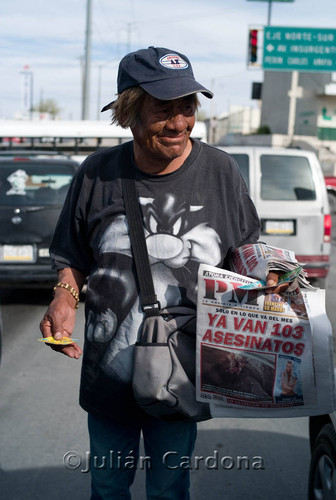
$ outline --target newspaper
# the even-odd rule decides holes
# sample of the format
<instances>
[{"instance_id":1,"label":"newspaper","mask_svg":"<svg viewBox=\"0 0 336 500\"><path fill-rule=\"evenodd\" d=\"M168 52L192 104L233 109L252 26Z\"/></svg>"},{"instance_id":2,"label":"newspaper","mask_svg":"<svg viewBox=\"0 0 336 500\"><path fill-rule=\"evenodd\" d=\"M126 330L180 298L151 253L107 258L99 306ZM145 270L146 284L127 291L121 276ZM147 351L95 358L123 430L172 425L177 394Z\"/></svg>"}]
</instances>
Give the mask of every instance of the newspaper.
<instances>
[{"instance_id":1,"label":"newspaper","mask_svg":"<svg viewBox=\"0 0 336 500\"><path fill-rule=\"evenodd\" d=\"M269 272L276 270L285 272L300 269L297 276L299 287L313 289L313 288L307 280L307 275L297 260L294 253L290 250L275 247L260 243L256 244L247 244L236 249L232 252L230 260L230 269L238 274L255 278L261 281L265 285L263 281Z\"/></svg>"},{"instance_id":2,"label":"newspaper","mask_svg":"<svg viewBox=\"0 0 336 500\"><path fill-rule=\"evenodd\" d=\"M244 289L243 286L252 285L256 280L225 270L202 264L199 270L197 316L196 387L196 400L209 402L213 417L286 417L311 415L332 412L335 408L335 397L331 326L324 309L324 290L301 290L296 279L285 294L266 293L262 288Z\"/></svg>"}]
</instances>

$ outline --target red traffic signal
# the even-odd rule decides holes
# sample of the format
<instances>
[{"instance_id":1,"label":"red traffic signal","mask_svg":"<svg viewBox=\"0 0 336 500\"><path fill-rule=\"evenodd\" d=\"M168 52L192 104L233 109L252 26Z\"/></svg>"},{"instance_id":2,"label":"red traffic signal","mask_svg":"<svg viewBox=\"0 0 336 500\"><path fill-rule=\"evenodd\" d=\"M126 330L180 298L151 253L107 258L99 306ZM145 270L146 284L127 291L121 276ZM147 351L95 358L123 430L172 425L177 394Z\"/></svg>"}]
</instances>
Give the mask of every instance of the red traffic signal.
<instances>
[{"instance_id":1,"label":"red traffic signal","mask_svg":"<svg viewBox=\"0 0 336 500\"><path fill-rule=\"evenodd\" d=\"M257 55L258 45L258 29L250 29L249 32L249 63L256 63L258 54Z\"/></svg>"}]
</instances>

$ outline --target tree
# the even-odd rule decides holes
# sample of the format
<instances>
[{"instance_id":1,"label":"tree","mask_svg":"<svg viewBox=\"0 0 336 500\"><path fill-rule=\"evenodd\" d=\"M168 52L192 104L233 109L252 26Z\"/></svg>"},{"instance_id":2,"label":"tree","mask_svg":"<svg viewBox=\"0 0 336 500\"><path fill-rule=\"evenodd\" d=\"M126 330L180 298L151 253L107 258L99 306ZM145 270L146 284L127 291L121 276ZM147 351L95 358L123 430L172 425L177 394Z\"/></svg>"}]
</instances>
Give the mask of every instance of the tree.
<instances>
[{"instance_id":1,"label":"tree","mask_svg":"<svg viewBox=\"0 0 336 500\"><path fill-rule=\"evenodd\" d=\"M47 99L42 101L38 104L39 105L33 107L33 111L36 111L42 113L49 113L52 117L54 120L60 111L60 109L57 104L53 99Z\"/></svg>"},{"instance_id":2,"label":"tree","mask_svg":"<svg viewBox=\"0 0 336 500\"><path fill-rule=\"evenodd\" d=\"M262 135L266 135L271 134L271 131L269 126L267 125L261 125L257 130L255 133L255 134Z\"/></svg>"}]
</instances>

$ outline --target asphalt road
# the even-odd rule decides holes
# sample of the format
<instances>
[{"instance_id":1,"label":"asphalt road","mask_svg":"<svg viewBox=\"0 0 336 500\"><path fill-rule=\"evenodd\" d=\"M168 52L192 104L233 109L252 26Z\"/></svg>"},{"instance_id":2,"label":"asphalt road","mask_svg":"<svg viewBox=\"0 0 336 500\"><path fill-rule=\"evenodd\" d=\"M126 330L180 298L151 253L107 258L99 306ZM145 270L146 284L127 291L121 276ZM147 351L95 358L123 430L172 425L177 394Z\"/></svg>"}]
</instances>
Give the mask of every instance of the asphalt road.
<instances>
[{"instance_id":1,"label":"asphalt road","mask_svg":"<svg viewBox=\"0 0 336 500\"><path fill-rule=\"evenodd\" d=\"M66 498L80 500L89 499L90 477L86 471L86 454L89 450L86 426L86 413L78 406L78 391L81 363L54 352L37 340L40 336L38 325L50 298L49 290L6 290L1 292L2 310L4 329L3 354L0 369L0 497L5 500L60 500ZM243 499L282 500L306 500L309 462L308 418L292 419L215 419L199 424L195 456L203 457L198 464L191 462L191 496L193 500ZM327 310L332 323L336 325L335 295L336 281L335 248L332 255L333 265L329 277L326 295ZM138 469L133 490L133 500L145 499L144 470ZM83 339L83 303L77 312L76 338ZM247 457L239 466L241 456Z\"/></svg>"}]
</instances>

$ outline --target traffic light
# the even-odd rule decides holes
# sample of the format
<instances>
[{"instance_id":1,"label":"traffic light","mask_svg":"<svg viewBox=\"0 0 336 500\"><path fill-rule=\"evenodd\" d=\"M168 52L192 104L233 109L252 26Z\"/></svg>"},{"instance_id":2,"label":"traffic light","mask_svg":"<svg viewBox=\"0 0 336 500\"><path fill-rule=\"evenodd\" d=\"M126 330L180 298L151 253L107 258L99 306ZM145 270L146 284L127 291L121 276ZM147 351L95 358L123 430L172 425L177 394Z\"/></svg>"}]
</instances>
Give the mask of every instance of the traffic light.
<instances>
[{"instance_id":1,"label":"traffic light","mask_svg":"<svg viewBox=\"0 0 336 500\"><path fill-rule=\"evenodd\" d=\"M262 83L260 82L252 82L252 88L251 99L254 100L261 100L262 90Z\"/></svg>"},{"instance_id":2,"label":"traffic light","mask_svg":"<svg viewBox=\"0 0 336 500\"><path fill-rule=\"evenodd\" d=\"M257 61L258 53L257 55L258 45L258 29L250 29L249 32L249 61L247 61L251 64L255 64Z\"/></svg>"}]
</instances>

